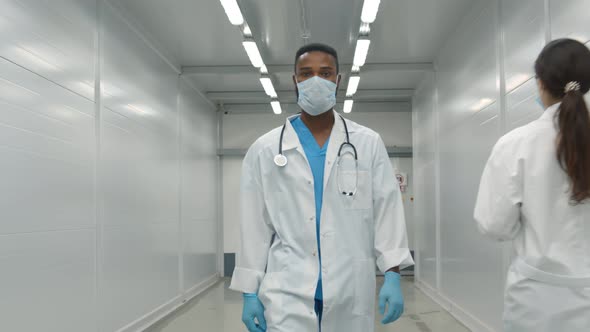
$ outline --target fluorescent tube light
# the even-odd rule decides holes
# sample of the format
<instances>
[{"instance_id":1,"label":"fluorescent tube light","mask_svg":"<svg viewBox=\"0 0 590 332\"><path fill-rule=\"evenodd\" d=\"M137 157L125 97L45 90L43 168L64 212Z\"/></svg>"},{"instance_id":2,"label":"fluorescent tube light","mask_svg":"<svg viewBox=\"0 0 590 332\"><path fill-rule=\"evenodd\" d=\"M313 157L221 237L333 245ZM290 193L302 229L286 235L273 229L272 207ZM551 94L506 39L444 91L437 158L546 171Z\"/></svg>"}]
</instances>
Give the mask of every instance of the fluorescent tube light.
<instances>
[{"instance_id":1,"label":"fluorescent tube light","mask_svg":"<svg viewBox=\"0 0 590 332\"><path fill-rule=\"evenodd\" d=\"M351 113L354 101L351 99L347 99L349 100L345 100L343 110L344 113Z\"/></svg>"},{"instance_id":2,"label":"fluorescent tube light","mask_svg":"<svg viewBox=\"0 0 590 332\"><path fill-rule=\"evenodd\" d=\"M272 108L274 113L277 114L277 115L282 113L282 111L281 106L279 101L273 101L271 102L271 106Z\"/></svg>"},{"instance_id":3,"label":"fluorescent tube light","mask_svg":"<svg viewBox=\"0 0 590 332\"><path fill-rule=\"evenodd\" d=\"M371 30L370 28L370 24L368 23L361 23L360 29L359 31L360 35L367 36L369 35Z\"/></svg>"},{"instance_id":4,"label":"fluorescent tube light","mask_svg":"<svg viewBox=\"0 0 590 332\"><path fill-rule=\"evenodd\" d=\"M244 36L248 37L252 37L252 32L248 25L246 24L244 24L243 31Z\"/></svg>"},{"instance_id":5,"label":"fluorescent tube light","mask_svg":"<svg viewBox=\"0 0 590 332\"><path fill-rule=\"evenodd\" d=\"M262 77L261 76L260 81L264 89L266 94L272 98L276 98L277 96L275 89L271 80L269 77Z\"/></svg>"},{"instance_id":6,"label":"fluorescent tube light","mask_svg":"<svg viewBox=\"0 0 590 332\"><path fill-rule=\"evenodd\" d=\"M244 23L244 19L236 0L220 0L221 3L229 20L232 25L240 25Z\"/></svg>"},{"instance_id":7,"label":"fluorescent tube light","mask_svg":"<svg viewBox=\"0 0 590 332\"><path fill-rule=\"evenodd\" d=\"M368 52L370 45L370 39L358 39L357 42L353 62L354 66L362 67L365 64L368 53Z\"/></svg>"},{"instance_id":8,"label":"fluorescent tube light","mask_svg":"<svg viewBox=\"0 0 590 332\"><path fill-rule=\"evenodd\" d=\"M361 21L365 23L372 23L375 21L379 7L380 3L380 0L365 0L364 3L362 10L361 17Z\"/></svg>"},{"instance_id":9,"label":"fluorescent tube light","mask_svg":"<svg viewBox=\"0 0 590 332\"><path fill-rule=\"evenodd\" d=\"M254 67L259 68L263 66L264 64L262 58L255 42L251 40L245 40L244 42L243 40L243 45L251 62Z\"/></svg>"},{"instance_id":10,"label":"fluorescent tube light","mask_svg":"<svg viewBox=\"0 0 590 332\"><path fill-rule=\"evenodd\" d=\"M356 93L360 82L360 76L356 75L350 77L349 80L347 89L346 94L347 97L352 96Z\"/></svg>"}]
</instances>

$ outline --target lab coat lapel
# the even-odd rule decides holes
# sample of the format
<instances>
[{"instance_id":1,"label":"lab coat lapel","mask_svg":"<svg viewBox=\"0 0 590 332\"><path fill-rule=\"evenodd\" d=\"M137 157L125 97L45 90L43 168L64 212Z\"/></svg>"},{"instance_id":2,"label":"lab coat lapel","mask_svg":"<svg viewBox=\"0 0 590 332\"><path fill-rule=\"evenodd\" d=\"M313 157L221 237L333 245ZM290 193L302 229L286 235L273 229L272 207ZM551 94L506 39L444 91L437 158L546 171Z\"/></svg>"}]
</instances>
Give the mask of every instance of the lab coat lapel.
<instances>
[{"instance_id":1,"label":"lab coat lapel","mask_svg":"<svg viewBox=\"0 0 590 332\"><path fill-rule=\"evenodd\" d=\"M344 143L346 139L345 129L343 125L342 120L339 114L334 110L335 121L330 138L326 156L324 175L324 195L326 194L326 190L328 182L332 173L332 170L336 162L338 151L342 143Z\"/></svg>"},{"instance_id":2,"label":"lab coat lapel","mask_svg":"<svg viewBox=\"0 0 590 332\"><path fill-rule=\"evenodd\" d=\"M286 121L286 127L283 140L283 154L286 154L287 151L295 149L299 152L306 161L309 164L303 148L296 132L291 123L293 117L289 117Z\"/></svg>"}]
</instances>

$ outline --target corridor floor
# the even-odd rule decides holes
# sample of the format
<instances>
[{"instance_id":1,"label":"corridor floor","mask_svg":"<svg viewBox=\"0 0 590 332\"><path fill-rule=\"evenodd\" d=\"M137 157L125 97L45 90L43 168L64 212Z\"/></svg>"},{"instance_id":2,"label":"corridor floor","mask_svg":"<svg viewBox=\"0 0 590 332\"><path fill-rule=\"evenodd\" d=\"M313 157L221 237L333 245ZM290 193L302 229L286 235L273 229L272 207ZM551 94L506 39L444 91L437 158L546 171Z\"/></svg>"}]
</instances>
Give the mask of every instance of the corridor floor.
<instances>
[{"instance_id":1,"label":"corridor floor","mask_svg":"<svg viewBox=\"0 0 590 332\"><path fill-rule=\"evenodd\" d=\"M223 332L247 332L241 321L242 302L241 295L228 289L229 279L220 282L203 294L197 297L169 317L150 328L146 332L196 332L200 331ZM453 317L414 286L412 278L404 277L402 286L406 303L404 315L396 322L385 327L377 321L375 332L469 332L469 330L461 324ZM379 283L383 282L383 278L378 278Z\"/></svg>"}]
</instances>

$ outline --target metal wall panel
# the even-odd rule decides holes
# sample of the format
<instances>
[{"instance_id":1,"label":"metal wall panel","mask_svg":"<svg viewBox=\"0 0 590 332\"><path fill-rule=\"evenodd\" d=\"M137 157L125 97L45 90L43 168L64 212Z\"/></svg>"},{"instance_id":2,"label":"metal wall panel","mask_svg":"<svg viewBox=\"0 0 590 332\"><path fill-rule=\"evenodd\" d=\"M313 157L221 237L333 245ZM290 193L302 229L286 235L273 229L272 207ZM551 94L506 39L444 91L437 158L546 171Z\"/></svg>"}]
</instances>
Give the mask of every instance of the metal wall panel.
<instances>
[{"instance_id":1,"label":"metal wall panel","mask_svg":"<svg viewBox=\"0 0 590 332\"><path fill-rule=\"evenodd\" d=\"M2 314L2 329L9 331L97 331L94 323L96 310L95 281L95 239L96 235L94 201L95 130L94 79L94 21L92 16L83 21L75 18L92 15L95 1L77 1L77 4L57 0L48 11L48 4L31 1L0 1L0 171L3 175L0 193L0 284L0 310Z\"/></svg>"},{"instance_id":2,"label":"metal wall panel","mask_svg":"<svg viewBox=\"0 0 590 332\"><path fill-rule=\"evenodd\" d=\"M417 208L419 280L433 286L439 296L460 308L456 313L467 324L477 330L488 329L501 331L501 323L503 283L509 258L507 247L482 238L475 229L472 213L482 170L493 146L501 134L529 123L539 117L543 110L536 102L537 86L534 77L534 62L548 38L570 37L585 42L589 41L588 6L585 1L530 0L522 1L501 0L475 3L472 10L445 44L436 61L436 94L419 90L414 99L414 129L415 173L426 173L431 163L424 152L436 150L436 142L429 142L424 138L431 135L424 106L433 101L440 120L435 129L441 156L433 162L440 165L440 174L432 180L423 175L424 183L417 183L417 204L421 207L420 194L426 187L432 191L440 181L440 237L434 239L440 242L441 269L438 279L433 280L436 266L426 259L436 260L436 255L428 254L427 244L433 242L431 235L433 226L428 227L426 216L430 207Z\"/></svg>"},{"instance_id":3,"label":"metal wall panel","mask_svg":"<svg viewBox=\"0 0 590 332\"><path fill-rule=\"evenodd\" d=\"M0 5L1 9L0 14L0 56L40 75L89 99L94 101L94 74L96 14L96 0L60 0L54 1L18 0L1 0Z\"/></svg>"},{"instance_id":4,"label":"metal wall panel","mask_svg":"<svg viewBox=\"0 0 590 332\"><path fill-rule=\"evenodd\" d=\"M202 97L198 96L185 82L181 80L180 101L179 109L181 118L181 207L183 250L184 289L188 290L213 275L217 273L218 232L217 205L218 196L217 179L218 174L217 165L217 139L216 114Z\"/></svg>"},{"instance_id":5,"label":"metal wall panel","mask_svg":"<svg viewBox=\"0 0 590 332\"><path fill-rule=\"evenodd\" d=\"M113 331L119 329L179 296L179 196L178 115L177 108L178 76L127 24L110 6L103 6L101 15L102 37L102 67L101 77L105 91L102 97L102 109L100 165L101 191L99 195L101 203L100 216L104 228L101 242L102 254L100 284L104 331Z\"/></svg>"},{"instance_id":6,"label":"metal wall panel","mask_svg":"<svg viewBox=\"0 0 590 332\"><path fill-rule=\"evenodd\" d=\"M505 83L507 95L506 100L506 130L512 130L540 117L543 110L541 106L536 103L537 89L534 71L534 61L545 44L545 19L544 0L534 0L518 1L502 0L501 20L503 37Z\"/></svg>"},{"instance_id":7,"label":"metal wall panel","mask_svg":"<svg viewBox=\"0 0 590 332\"><path fill-rule=\"evenodd\" d=\"M563 38L565 37L575 39L587 44L590 40L590 3L586 0L549 0L550 4L551 39Z\"/></svg>"},{"instance_id":8,"label":"metal wall panel","mask_svg":"<svg viewBox=\"0 0 590 332\"><path fill-rule=\"evenodd\" d=\"M419 267L419 280L426 283L433 288L437 286L437 262L436 207L436 192L435 188L436 178L436 155L435 150L436 144L435 137L436 133L434 75L432 75L426 79L414 98L413 105L413 129L414 137L413 146L414 156L413 160L414 170L414 188L415 196L414 219L415 223L417 263Z\"/></svg>"},{"instance_id":9,"label":"metal wall panel","mask_svg":"<svg viewBox=\"0 0 590 332\"><path fill-rule=\"evenodd\" d=\"M484 324L497 329L501 327L501 318L503 279L503 259L498 245L486 239L478 232L473 219L473 211L481 174L492 147L500 133L500 95L497 83L498 70L496 21L498 12L496 1L487 1L476 4L450 39L438 58L440 74L437 78L438 97L440 160L440 278L441 292L463 310L472 314Z\"/></svg>"}]
</instances>

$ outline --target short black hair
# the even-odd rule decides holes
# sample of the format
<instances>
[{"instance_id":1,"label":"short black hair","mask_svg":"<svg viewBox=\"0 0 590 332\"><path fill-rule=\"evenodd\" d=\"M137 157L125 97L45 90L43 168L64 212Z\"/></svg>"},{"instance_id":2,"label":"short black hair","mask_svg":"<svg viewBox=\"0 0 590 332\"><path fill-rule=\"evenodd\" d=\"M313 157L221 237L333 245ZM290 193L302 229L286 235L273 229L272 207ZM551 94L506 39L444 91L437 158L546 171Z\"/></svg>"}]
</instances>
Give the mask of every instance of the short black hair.
<instances>
[{"instance_id":1,"label":"short black hair","mask_svg":"<svg viewBox=\"0 0 590 332\"><path fill-rule=\"evenodd\" d=\"M329 45L318 43L314 43L305 45L296 52L294 69L296 70L299 59L303 54L316 51L325 53L330 55L334 57L336 64L337 73L339 73L339 64L337 51Z\"/></svg>"}]
</instances>

